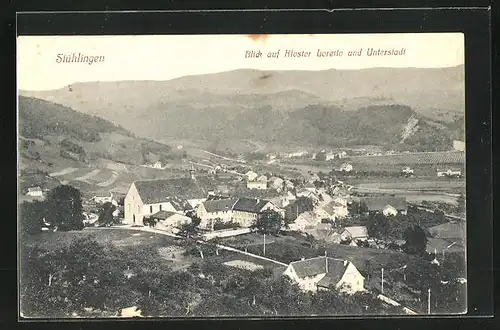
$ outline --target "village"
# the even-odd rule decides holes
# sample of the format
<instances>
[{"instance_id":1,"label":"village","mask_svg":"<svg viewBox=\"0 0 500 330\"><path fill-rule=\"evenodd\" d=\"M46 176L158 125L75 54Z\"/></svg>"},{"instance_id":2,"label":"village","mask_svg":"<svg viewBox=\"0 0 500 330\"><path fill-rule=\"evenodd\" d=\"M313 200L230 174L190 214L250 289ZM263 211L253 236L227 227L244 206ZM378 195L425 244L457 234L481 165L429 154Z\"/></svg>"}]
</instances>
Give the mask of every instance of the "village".
<instances>
[{"instance_id":1,"label":"village","mask_svg":"<svg viewBox=\"0 0 500 330\"><path fill-rule=\"evenodd\" d=\"M390 270L390 264L380 264L375 275L370 273L370 255L373 251L407 253L424 243L420 256L429 264L438 266L452 255L462 255L465 250L465 214L440 210L431 203L416 203L408 201L406 197L393 194L359 192L348 180L357 169L346 159L346 152L330 153L321 151L313 156L323 160L342 159L341 166L336 166L328 173L318 172L289 177L283 174L253 170L249 161L245 167L229 166L221 162L206 169L193 163L183 178L134 180L125 195L110 191L109 194L82 198L84 223L87 230L101 227L151 231L172 237L194 237L202 244L216 244L223 250L235 251L244 257L223 264L227 266L252 270L259 269L261 259L280 265L280 272L306 292L316 292L333 287L348 294L360 292L376 292L380 300L388 306L402 306L406 314L432 313L430 304L425 308L419 294L406 287L407 295L394 288L405 284L392 284L384 290L384 273L405 269L406 264ZM460 168L447 167L436 169L434 176L451 180L462 175ZM31 187L25 193L24 199L43 198L48 192L38 187ZM415 176L411 166L401 166L398 174L404 178ZM416 228L426 233L422 240L414 239L408 228ZM42 231L55 231L49 219L44 219L45 225ZM113 219L104 224L100 220L107 211ZM464 284L466 280L463 275L450 280ZM304 157L299 151L281 158ZM179 253L179 247L170 247L169 253ZM275 155L268 155L268 162L276 159ZM149 166L162 169L158 162ZM323 253L314 252L324 248Z\"/></svg>"}]
</instances>

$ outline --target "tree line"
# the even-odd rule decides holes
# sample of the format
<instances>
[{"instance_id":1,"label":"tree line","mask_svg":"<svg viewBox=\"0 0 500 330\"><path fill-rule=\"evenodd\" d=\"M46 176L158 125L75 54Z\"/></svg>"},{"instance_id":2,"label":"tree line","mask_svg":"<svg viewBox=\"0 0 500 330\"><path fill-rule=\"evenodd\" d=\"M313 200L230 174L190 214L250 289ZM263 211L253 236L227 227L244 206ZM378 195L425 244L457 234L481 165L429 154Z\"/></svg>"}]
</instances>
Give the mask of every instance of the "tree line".
<instances>
[{"instance_id":1,"label":"tree line","mask_svg":"<svg viewBox=\"0 0 500 330\"><path fill-rule=\"evenodd\" d=\"M75 314L83 316L91 309L97 310L102 314L114 315L122 308L137 306L144 316L252 316L379 314L401 313L401 311L388 308L369 293L360 293L350 296L342 294L333 288L329 291L314 293L303 292L287 278L279 275L275 276L273 270L266 268L252 273L223 266L213 259L207 258L193 264L185 271L174 271L159 261L157 251L146 249L139 254L98 243L92 236L73 241L69 246L49 251L34 247L26 247L22 254L23 269L28 271L21 271L21 310L24 316L39 317L70 317Z\"/></svg>"},{"instance_id":2,"label":"tree line","mask_svg":"<svg viewBox=\"0 0 500 330\"><path fill-rule=\"evenodd\" d=\"M82 198L80 191L76 188L69 185L61 185L54 188L49 191L46 199L42 201L36 200L32 202L24 201L21 203L19 211L19 222L22 235L32 235L42 232L42 228L47 228L53 231L59 231L82 230L85 226L84 222L85 218L83 214ZM108 202L100 205L98 223L104 226L115 224L117 220L113 215L117 207L111 203Z\"/></svg>"}]
</instances>

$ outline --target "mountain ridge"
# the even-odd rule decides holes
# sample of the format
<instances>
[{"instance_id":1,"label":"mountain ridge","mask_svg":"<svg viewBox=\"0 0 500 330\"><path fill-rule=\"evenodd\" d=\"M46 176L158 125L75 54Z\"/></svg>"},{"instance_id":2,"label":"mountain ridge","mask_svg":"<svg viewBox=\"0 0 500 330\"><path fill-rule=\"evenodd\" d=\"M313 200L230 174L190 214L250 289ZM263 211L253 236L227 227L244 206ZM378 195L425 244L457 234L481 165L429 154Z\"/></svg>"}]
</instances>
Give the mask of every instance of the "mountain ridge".
<instances>
[{"instance_id":1,"label":"mountain ridge","mask_svg":"<svg viewBox=\"0 0 500 330\"><path fill-rule=\"evenodd\" d=\"M351 130L364 129L356 134L365 135L369 131L374 132L369 125L369 118L363 118L364 112L357 110L372 107L379 109L405 109L409 107L426 129L442 136L462 136L457 127L450 127L464 116L464 84L463 65L446 68L372 68L357 70L343 70L335 69L312 71L293 70L285 71L242 69L210 74L185 76L164 81L136 81L76 83L66 88L45 92L32 92L20 91L21 95L25 94L68 106L77 111L101 117L123 127L137 135L160 140L167 138L198 139L216 140L221 139L236 139L241 132L247 139L284 143L288 139L303 139L308 142L331 140L334 136L329 133L325 134L326 128L316 124L322 120L320 113L308 114L307 111L316 108L341 110L340 117ZM336 135L335 140L352 140L352 132L336 124L334 119L327 116L331 127L351 136L347 138ZM402 118L395 112L390 115L398 117L398 137L409 118ZM392 127L380 123L378 130L394 131ZM292 134L293 129L298 130L301 134ZM385 117L386 122L391 122L391 117ZM350 119L346 112L353 112ZM440 124L431 128L434 122ZM362 123L362 128L356 123Z\"/></svg>"}]
</instances>

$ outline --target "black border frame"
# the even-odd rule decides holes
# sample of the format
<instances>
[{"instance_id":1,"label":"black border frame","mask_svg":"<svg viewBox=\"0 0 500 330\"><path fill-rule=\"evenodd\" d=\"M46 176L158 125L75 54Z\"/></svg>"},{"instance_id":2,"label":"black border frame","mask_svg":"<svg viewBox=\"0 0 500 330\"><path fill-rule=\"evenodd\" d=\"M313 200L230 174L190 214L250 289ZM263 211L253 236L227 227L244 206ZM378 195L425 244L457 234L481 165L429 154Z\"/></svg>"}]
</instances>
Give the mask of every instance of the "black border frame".
<instances>
[{"instance_id":1,"label":"black border frame","mask_svg":"<svg viewBox=\"0 0 500 330\"><path fill-rule=\"evenodd\" d=\"M467 228L468 282L468 316L489 316L493 315L492 214L492 180L491 135L492 123L491 100L491 8L487 7L463 8L417 8L377 10L373 8L364 10L340 10L242 11L132 12L28 13L18 13L14 24L18 35L84 35L113 34L117 35L134 34L212 34L227 33L250 34L277 33L311 34L330 33L461 32L465 33L466 71L466 87L467 159L466 163L467 179L467 216L469 220ZM422 318L397 319L398 324L421 323ZM12 276L15 271L17 256L7 269ZM464 316L451 316L466 324ZM24 9L32 10L33 5L27 4ZM443 316L425 317L425 319L435 319ZM92 327L98 326L94 321L83 321L92 323ZM77 322L62 320L61 324ZM185 320L181 323L190 323L198 321ZM268 323L267 319L256 324ZM17 291L13 295L17 303ZM209 321L212 325L221 321ZM183 7L174 2L175 7ZM5 163L5 173L9 172ZM160 321L168 323L168 318ZM397 321L392 316L390 321ZM441 323L443 320L432 320ZM15 315L18 307L16 302Z\"/></svg>"}]
</instances>

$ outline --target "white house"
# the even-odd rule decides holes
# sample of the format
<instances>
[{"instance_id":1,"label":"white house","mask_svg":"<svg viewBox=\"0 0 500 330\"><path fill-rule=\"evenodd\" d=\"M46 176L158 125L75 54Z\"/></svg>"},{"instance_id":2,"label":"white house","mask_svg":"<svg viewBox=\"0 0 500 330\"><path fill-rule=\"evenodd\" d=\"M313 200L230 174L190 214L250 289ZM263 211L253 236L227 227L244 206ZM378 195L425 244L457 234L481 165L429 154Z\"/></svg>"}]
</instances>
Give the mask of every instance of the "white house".
<instances>
[{"instance_id":1,"label":"white house","mask_svg":"<svg viewBox=\"0 0 500 330\"><path fill-rule=\"evenodd\" d=\"M364 291L364 278L352 263L348 261L321 256L319 257L297 261L290 263L284 272L284 275L288 276L292 281L298 284L303 291L308 291L327 290L332 286L340 290L350 294L358 292Z\"/></svg>"},{"instance_id":2,"label":"white house","mask_svg":"<svg viewBox=\"0 0 500 330\"><path fill-rule=\"evenodd\" d=\"M267 188L267 182L255 181L247 181L247 185L246 183L247 189L251 189L266 190Z\"/></svg>"},{"instance_id":3,"label":"white house","mask_svg":"<svg viewBox=\"0 0 500 330\"><path fill-rule=\"evenodd\" d=\"M330 152L326 153L326 161L328 161L334 159L335 159L336 155L334 152Z\"/></svg>"},{"instance_id":4,"label":"white house","mask_svg":"<svg viewBox=\"0 0 500 330\"><path fill-rule=\"evenodd\" d=\"M123 223L132 224L143 224L143 218L159 211L169 211L178 213L182 213L186 210L193 209L200 203L206 200L209 192L214 190L215 182L209 177L166 179L142 180L133 182L125 198L124 207L125 218Z\"/></svg>"},{"instance_id":5,"label":"white house","mask_svg":"<svg viewBox=\"0 0 500 330\"><path fill-rule=\"evenodd\" d=\"M232 213L234 204L238 201L238 198L229 198L227 199L223 199L206 201L198 205L196 209L196 214L201 220L200 227L214 230L213 229L213 225L217 219L223 222L231 222L232 217Z\"/></svg>"},{"instance_id":6,"label":"white house","mask_svg":"<svg viewBox=\"0 0 500 330\"><path fill-rule=\"evenodd\" d=\"M152 166L152 168L161 169L163 168L162 165L163 164L159 161L155 162Z\"/></svg>"},{"instance_id":7,"label":"white house","mask_svg":"<svg viewBox=\"0 0 500 330\"><path fill-rule=\"evenodd\" d=\"M92 201L98 204L103 204L108 202L112 202L114 201L113 197L113 193L111 191L109 196L98 196L96 195L91 198Z\"/></svg>"},{"instance_id":8,"label":"white house","mask_svg":"<svg viewBox=\"0 0 500 330\"><path fill-rule=\"evenodd\" d=\"M283 210L268 200L247 198L241 197L243 198L232 198L207 201L204 202L197 207L196 212L197 216L201 219L200 227L213 230L214 223L217 221L226 222L235 222L244 227L249 227L257 217L261 213L266 210L274 210L284 217L284 210Z\"/></svg>"},{"instance_id":9,"label":"white house","mask_svg":"<svg viewBox=\"0 0 500 330\"><path fill-rule=\"evenodd\" d=\"M296 192L296 196L297 198L302 197L310 198L311 199L316 203L319 201L319 197L316 193L312 192L311 191L304 188L303 188Z\"/></svg>"},{"instance_id":10,"label":"white house","mask_svg":"<svg viewBox=\"0 0 500 330\"><path fill-rule=\"evenodd\" d=\"M307 229L311 229L315 227L319 222L317 218L313 213L309 212L305 212L301 214L294 220L295 221L288 226L292 230L299 231L303 231Z\"/></svg>"},{"instance_id":11,"label":"white house","mask_svg":"<svg viewBox=\"0 0 500 330\"><path fill-rule=\"evenodd\" d=\"M403 214L407 214L407 203L405 197L368 197L360 199L360 204L362 208L364 208L366 212L371 213L381 213L387 216L391 215L395 215L399 213Z\"/></svg>"},{"instance_id":12,"label":"white house","mask_svg":"<svg viewBox=\"0 0 500 330\"><path fill-rule=\"evenodd\" d=\"M261 175L259 176L255 179L256 181L263 182L267 184L268 179L265 175Z\"/></svg>"},{"instance_id":13,"label":"white house","mask_svg":"<svg viewBox=\"0 0 500 330\"><path fill-rule=\"evenodd\" d=\"M278 191L282 191L284 186L284 180L278 177L270 177L268 181L268 186Z\"/></svg>"},{"instance_id":14,"label":"white house","mask_svg":"<svg viewBox=\"0 0 500 330\"><path fill-rule=\"evenodd\" d=\"M158 221L156 226L160 229L169 230L180 227L184 224L188 224L192 222L191 218L185 215L173 212L163 210L155 213L149 216L150 218Z\"/></svg>"},{"instance_id":15,"label":"white house","mask_svg":"<svg viewBox=\"0 0 500 330\"><path fill-rule=\"evenodd\" d=\"M345 217L348 215L347 202L346 204L340 203L334 200L321 207L315 208L315 212L320 218L329 219L333 221L337 220L336 219Z\"/></svg>"},{"instance_id":16,"label":"white house","mask_svg":"<svg viewBox=\"0 0 500 330\"><path fill-rule=\"evenodd\" d=\"M41 197L43 196L43 192L41 188L38 186L34 186L36 187L32 187L28 188L28 190L26 194L28 196L37 197Z\"/></svg>"},{"instance_id":17,"label":"white house","mask_svg":"<svg viewBox=\"0 0 500 330\"><path fill-rule=\"evenodd\" d=\"M351 172L353 170L353 166L351 164L347 163L343 163L339 168L339 171L346 172Z\"/></svg>"},{"instance_id":18,"label":"white house","mask_svg":"<svg viewBox=\"0 0 500 330\"><path fill-rule=\"evenodd\" d=\"M412 174L414 173L413 169L412 169L408 166L406 166L402 168L402 173L404 174L408 174L406 175Z\"/></svg>"},{"instance_id":19,"label":"white house","mask_svg":"<svg viewBox=\"0 0 500 330\"><path fill-rule=\"evenodd\" d=\"M451 176L461 176L461 170L459 169L453 168L449 168L447 169L437 169L437 175L438 177Z\"/></svg>"},{"instance_id":20,"label":"white house","mask_svg":"<svg viewBox=\"0 0 500 330\"><path fill-rule=\"evenodd\" d=\"M350 239L351 241L362 240L367 240L369 237L367 229L365 226L351 226L349 227L345 227L341 233L341 239L345 241L345 240Z\"/></svg>"},{"instance_id":21,"label":"white house","mask_svg":"<svg viewBox=\"0 0 500 330\"><path fill-rule=\"evenodd\" d=\"M347 155L346 151L342 151L338 153L337 152L337 157L339 158L343 158L347 156Z\"/></svg>"},{"instance_id":22,"label":"white house","mask_svg":"<svg viewBox=\"0 0 500 330\"><path fill-rule=\"evenodd\" d=\"M258 176L258 174L250 170L251 171L248 171L245 175L248 181L252 181L256 179Z\"/></svg>"}]
</instances>

